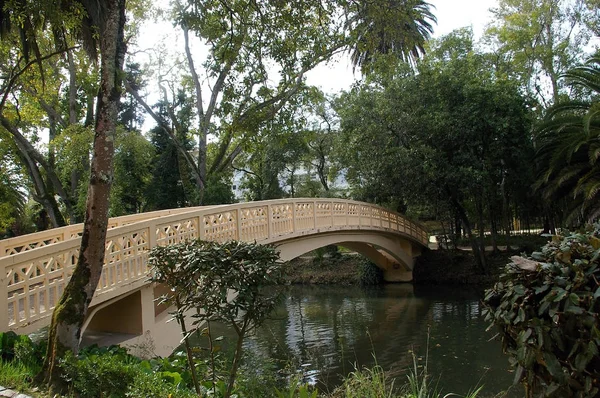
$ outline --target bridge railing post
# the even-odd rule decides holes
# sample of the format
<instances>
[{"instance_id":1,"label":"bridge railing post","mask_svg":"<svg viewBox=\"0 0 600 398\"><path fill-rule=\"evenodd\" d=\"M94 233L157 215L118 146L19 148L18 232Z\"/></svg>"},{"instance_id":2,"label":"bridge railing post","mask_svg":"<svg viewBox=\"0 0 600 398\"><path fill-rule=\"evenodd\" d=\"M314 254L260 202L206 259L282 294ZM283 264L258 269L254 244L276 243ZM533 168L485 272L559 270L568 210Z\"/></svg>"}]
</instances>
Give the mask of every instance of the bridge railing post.
<instances>
[{"instance_id":1,"label":"bridge railing post","mask_svg":"<svg viewBox=\"0 0 600 398\"><path fill-rule=\"evenodd\" d=\"M313 229L317 229L317 202L315 199L313 202Z\"/></svg>"},{"instance_id":2,"label":"bridge railing post","mask_svg":"<svg viewBox=\"0 0 600 398\"><path fill-rule=\"evenodd\" d=\"M342 204L345 211L345 225L348 226L349 226L349 204L350 203L346 202Z\"/></svg>"},{"instance_id":3,"label":"bridge railing post","mask_svg":"<svg viewBox=\"0 0 600 398\"><path fill-rule=\"evenodd\" d=\"M0 266L0 303L4 303L0 307L0 332L4 332L8 331L8 283L6 270L4 266Z\"/></svg>"},{"instance_id":4,"label":"bridge railing post","mask_svg":"<svg viewBox=\"0 0 600 398\"><path fill-rule=\"evenodd\" d=\"M203 220L204 217L201 213L198 217L198 239L203 240L205 239L205 230Z\"/></svg>"},{"instance_id":5,"label":"bridge railing post","mask_svg":"<svg viewBox=\"0 0 600 398\"><path fill-rule=\"evenodd\" d=\"M270 204L268 204L267 207L267 233L268 239L271 239L273 235L272 216L272 209Z\"/></svg>"},{"instance_id":6,"label":"bridge railing post","mask_svg":"<svg viewBox=\"0 0 600 398\"><path fill-rule=\"evenodd\" d=\"M241 217L241 213L242 213L240 208L237 208L236 211L236 240L241 240L242 238L242 232Z\"/></svg>"},{"instance_id":7,"label":"bridge railing post","mask_svg":"<svg viewBox=\"0 0 600 398\"><path fill-rule=\"evenodd\" d=\"M332 201L330 202L331 220L331 227L333 228L335 225L335 219L334 202Z\"/></svg>"},{"instance_id":8,"label":"bridge railing post","mask_svg":"<svg viewBox=\"0 0 600 398\"><path fill-rule=\"evenodd\" d=\"M292 233L295 233L296 231L296 202L295 200L291 202L292 210Z\"/></svg>"}]
</instances>

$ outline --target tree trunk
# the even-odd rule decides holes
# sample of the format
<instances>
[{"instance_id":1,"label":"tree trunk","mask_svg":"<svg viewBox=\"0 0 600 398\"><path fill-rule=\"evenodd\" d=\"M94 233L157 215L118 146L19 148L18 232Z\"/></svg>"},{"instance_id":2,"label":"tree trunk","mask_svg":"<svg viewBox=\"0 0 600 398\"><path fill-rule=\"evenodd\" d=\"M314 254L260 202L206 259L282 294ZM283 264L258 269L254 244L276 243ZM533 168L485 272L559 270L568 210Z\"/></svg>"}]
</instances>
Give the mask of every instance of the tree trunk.
<instances>
[{"instance_id":1,"label":"tree trunk","mask_svg":"<svg viewBox=\"0 0 600 398\"><path fill-rule=\"evenodd\" d=\"M227 389L224 395L224 398L229 398L232 392L240 362L242 357L243 351L243 340L246 334L247 322L245 319L241 328L238 327L234 321L232 321L232 325L236 331L238 336L236 347L233 360L229 374L229 379L227 385Z\"/></svg>"},{"instance_id":2,"label":"tree trunk","mask_svg":"<svg viewBox=\"0 0 600 398\"><path fill-rule=\"evenodd\" d=\"M449 196L451 203L455 210L456 214L459 218L466 234L470 241L473 253L479 267L484 273L488 272L484 248L478 241L473 234L472 228L465 209L456 197L456 195L447 187L446 191Z\"/></svg>"},{"instance_id":3,"label":"tree trunk","mask_svg":"<svg viewBox=\"0 0 600 398\"><path fill-rule=\"evenodd\" d=\"M125 14L125 0L105 0L103 4L103 14L99 16L97 22L100 29L101 81L97 105L93 154L86 206L86 213L78 263L53 314L49 335L48 348L43 370L45 380L53 391L58 391L62 386L58 364L58 359L62 357L67 350L78 351L81 329L101 274L104 260L106 231L108 219L109 197L113 174L113 165L114 143L118 104L121 91L121 77L125 51L124 36Z\"/></svg>"}]
</instances>

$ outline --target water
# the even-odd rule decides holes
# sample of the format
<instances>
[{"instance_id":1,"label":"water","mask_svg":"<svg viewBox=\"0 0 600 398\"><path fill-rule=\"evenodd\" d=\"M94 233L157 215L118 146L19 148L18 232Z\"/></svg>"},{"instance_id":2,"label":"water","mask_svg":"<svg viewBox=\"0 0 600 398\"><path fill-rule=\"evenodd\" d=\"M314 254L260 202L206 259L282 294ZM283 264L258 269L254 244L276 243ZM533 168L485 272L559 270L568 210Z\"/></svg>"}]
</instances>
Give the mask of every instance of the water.
<instances>
[{"instance_id":1,"label":"water","mask_svg":"<svg viewBox=\"0 0 600 398\"><path fill-rule=\"evenodd\" d=\"M506 356L502 354L500 343L492 339L494 331L486 332L487 324L484 320L478 294L463 288L420 287L404 284L365 289L357 287L323 286L291 286L281 304L268 321L247 340L245 347L247 355L256 358L272 358L278 366L292 367L303 374L306 380L317 385L321 391L329 391L341 383L342 378L357 367L379 364L390 378L397 378L396 385L405 383L408 369L413 367L414 357L420 370L427 363L429 373L441 391L465 394L477 385L484 385L484 397L490 397L511 387L513 378ZM523 397L522 390L513 387L505 397ZM231 336L232 341L232 334L220 330L215 332Z\"/></svg>"}]
</instances>

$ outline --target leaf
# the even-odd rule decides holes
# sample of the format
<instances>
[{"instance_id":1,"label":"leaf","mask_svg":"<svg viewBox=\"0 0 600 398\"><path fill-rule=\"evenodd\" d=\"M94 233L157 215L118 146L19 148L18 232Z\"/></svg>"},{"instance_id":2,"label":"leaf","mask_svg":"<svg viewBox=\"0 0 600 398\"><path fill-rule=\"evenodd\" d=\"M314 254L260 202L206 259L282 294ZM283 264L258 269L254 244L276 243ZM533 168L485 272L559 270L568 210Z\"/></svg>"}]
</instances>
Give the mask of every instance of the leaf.
<instances>
[{"instance_id":1,"label":"leaf","mask_svg":"<svg viewBox=\"0 0 600 398\"><path fill-rule=\"evenodd\" d=\"M599 354L598 347L594 341L589 341L588 346L587 352L591 355L594 356L598 356Z\"/></svg>"},{"instance_id":2,"label":"leaf","mask_svg":"<svg viewBox=\"0 0 600 398\"><path fill-rule=\"evenodd\" d=\"M560 382L564 381L565 376L563 372L562 367L554 354L550 352L544 352L543 357L546 367L550 374L554 377Z\"/></svg>"},{"instance_id":3,"label":"leaf","mask_svg":"<svg viewBox=\"0 0 600 398\"><path fill-rule=\"evenodd\" d=\"M574 364L576 369L580 372L583 372L590 361L592 357L592 356L588 355L587 353L581 352L575 358Z\"/></svg>"},{"instance_id":4,"label":"leaf","mask_svg":"<svg viewBox=\"0 0 600 398\"><path fill-rule=\"evenodd\" d=\"M545 313L546 313L549 307L550 303L551 302L546 301L542 303L538 310L538 315L541 316Z\"/></svg>"},{"instance_id":5,"label":"leaf","mask_svg":"<svg viewBox=\"0 0 600 398\"><path fill-rule=\"evenodd\" d=\"M523 376L524 368L520 365L519 364L515 372L515 376L513 382L514 385L518 384L521 380Z\"/></svg>"},{"instance_id":6,"label":"leaf","mask_svg":"<svg viewBox=\"0 0 600 398\"><path fill-rule=\"evenodd\" d=\"M579 297L578 295L574 293L570 293L569 298L572 304L577 305L579 305Z\"/></svg>"},{"instance_id":7,"label":"leaf","mask_svg":"<svg viewBox=\"0 0 600 398\"><path fill-rule=\"evenodd\" d=\"M574 314L579 315L583 313L584 313L584 311L581 307L577 306L568 306L570 307L566 308L565 312Z\"/></svg>"},{"instance_id":8,"label":"leaf","mask_svg":"<svg viewBox=\"0 0 600 398\"><path fill-rule=\"evenodd\" d=\"M539 294L544 292L547 291L550 287L550 285L549 284L545 284L536 288L535 289L535 294Z\"/></svg>"}]
</instances>

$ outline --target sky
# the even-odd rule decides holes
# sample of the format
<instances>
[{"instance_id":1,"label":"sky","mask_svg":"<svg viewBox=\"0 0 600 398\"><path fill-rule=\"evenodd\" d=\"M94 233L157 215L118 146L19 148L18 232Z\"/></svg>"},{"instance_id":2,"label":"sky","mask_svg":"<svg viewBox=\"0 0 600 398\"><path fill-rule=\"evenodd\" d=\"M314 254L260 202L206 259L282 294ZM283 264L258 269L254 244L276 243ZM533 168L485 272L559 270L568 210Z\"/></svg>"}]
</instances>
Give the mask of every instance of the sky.
<instances>
[{"instance_id":1,"label":"sky","mask_svg":"<svg viewBox=\"0 0 600 398\"><path fill-rule=\"evenodd\" d=\"M436 7L433 12L437 19L437 23L434 27L433 37L443 36L459 28L472 26L476 41L480 38L486 26L491 20L489 9L497 6L497 0L429 0L429 3ZM346 54L334 62L320 66L306 75L308 84L314 85L329 93L335 93L349 88L356 79L360 78L359 74L353 74L348 55Z\"/></svg>"}]
</instances>

